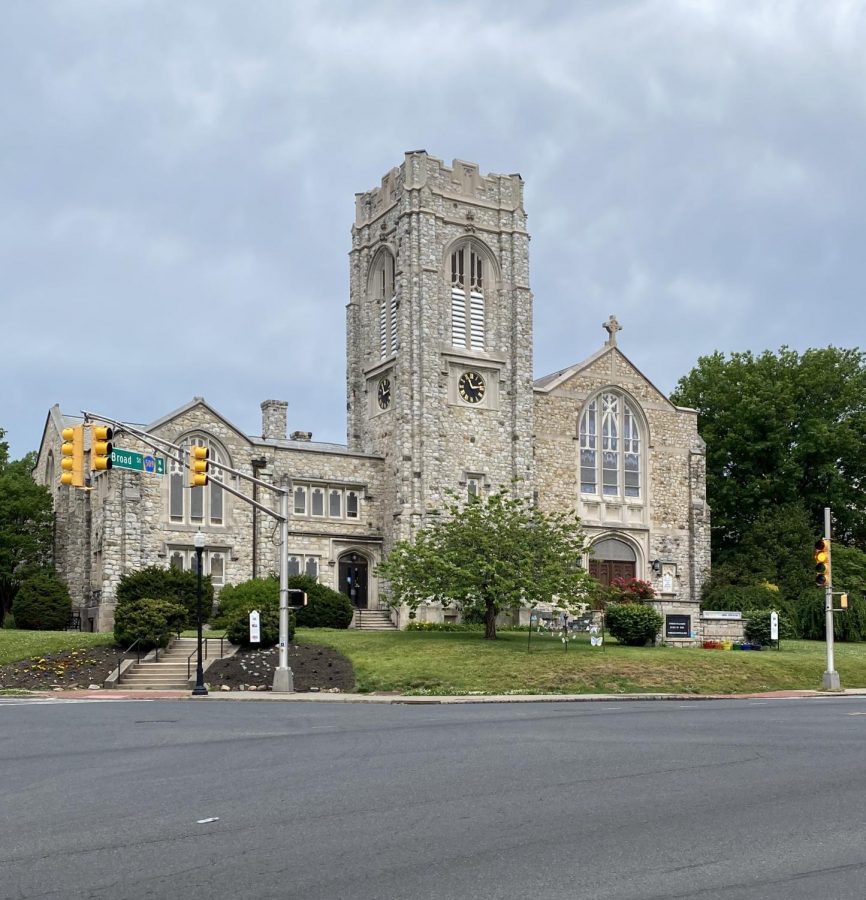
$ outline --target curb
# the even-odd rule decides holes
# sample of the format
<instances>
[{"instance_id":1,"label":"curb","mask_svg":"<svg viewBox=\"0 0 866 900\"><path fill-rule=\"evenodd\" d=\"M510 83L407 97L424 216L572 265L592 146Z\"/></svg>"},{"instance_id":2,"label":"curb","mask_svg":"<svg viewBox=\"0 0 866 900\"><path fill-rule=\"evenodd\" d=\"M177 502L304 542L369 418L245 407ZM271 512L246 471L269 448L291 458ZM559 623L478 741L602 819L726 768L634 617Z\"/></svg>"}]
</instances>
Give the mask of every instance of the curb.
<instances>
[{"instance_id":1,"label":"curb","mask_svg":"<svg viewBox=\"0 0 866 900\"><path fill-rule=\"evenodd\" d=\"M116 700L168 700L264 702L384 704L389 705L452 705L506 703L644 702L777 699L824 699L866 697L866 689L851 689L834 692L811 690L776 691L742 694L709 694L705 695L656 693L648 694L589 694L567 695L558 694L494 695L443 695L435 696L387 694L333 694L310 692L285 694L269 692L235 691L228 692L214 691L205 696L192 696L189 691L167 691L151 690L129 691L115 689L96 691L92 690L35 692L26 695L65 700L81 699Z\"/></svg>"}]
</instances>

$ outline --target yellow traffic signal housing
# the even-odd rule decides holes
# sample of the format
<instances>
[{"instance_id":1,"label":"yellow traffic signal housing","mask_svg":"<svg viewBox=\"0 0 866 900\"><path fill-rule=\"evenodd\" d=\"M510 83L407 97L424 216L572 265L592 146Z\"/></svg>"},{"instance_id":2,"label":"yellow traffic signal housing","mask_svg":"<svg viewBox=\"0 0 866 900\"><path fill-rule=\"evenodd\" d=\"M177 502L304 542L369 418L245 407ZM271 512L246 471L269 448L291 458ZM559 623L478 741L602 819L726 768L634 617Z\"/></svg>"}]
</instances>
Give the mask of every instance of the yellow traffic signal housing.
<instances>
[{"instance_id":1,"label":"yellow traffic signal housing","mask_svg":"<svg viewBox=\"0 0 866 900\"><path fill-rule=\"evenodd\" d=\"M113 446L111 442L113 435L113 431L109 426L94 424L91 428L91 471L106 471L112 468L112 457Z\"/></svg>"},{"instance_id":2,"label":"yellow traffic signal housing","mask_svg":"<svg viewBox=\"0 0 866 900\"><path fill-rule=\"evenodd\" d=\"M61 468L60 483L65 486L84 487L84 425L64 428L62 432L61 459Z\"/></svg>"},{"instance_id":3,"label":"yellow traffic signal housing","mask_svg":"<svg viewBox=\"0 0 866 900\"><path fill-rule=\"evenodd\" d=\"M840 596L840 605L842 609L848 609L848 594L843 592Z\"/></svg>"},{"instance_id":4,"label":"yellow traffic signal housing","mask_svg":"<svg viewBox=\"0 0 866 900\"><path fill-rule=\"evenodd\" d=\"M208 484L208 468L209 450L207 447L196 445L190 446L189 477L189 483L191 487L204 486Z\"/></svg>"},{"instance_id":5,"label":"yellow traffic signal housing","mask_svg":"<svg viewBox=\"0 0 866 900\"><path fill-rule=\"evenodd\" d=\"M831 556L830 539L823 538L818 540L815 544L814 558L815 562L815 582L816 586L824 588L832 584L831 577Z\"/></svg>"}]
</instances>

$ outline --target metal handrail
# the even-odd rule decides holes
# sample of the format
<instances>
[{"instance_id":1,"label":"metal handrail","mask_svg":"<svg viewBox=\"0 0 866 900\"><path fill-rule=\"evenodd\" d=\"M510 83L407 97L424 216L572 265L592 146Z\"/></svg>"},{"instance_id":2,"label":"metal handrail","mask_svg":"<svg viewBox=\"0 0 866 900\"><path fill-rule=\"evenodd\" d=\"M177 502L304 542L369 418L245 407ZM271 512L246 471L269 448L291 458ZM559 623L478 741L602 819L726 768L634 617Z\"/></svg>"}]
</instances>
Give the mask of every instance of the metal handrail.
<instances>
[{"instance_id":1,"label":"metal handrail","mask_svg":"<svg viewBox=\"0 0 866 900\"><path fill-rule=\"evenodd\" d=\"M188 665L187 670L187 680L191 680L191 658L197 654L198 648L197 646L188 657L187 661ZM208 640L217 640L216 636L212 638L203 637L203 658L208 659ZM219 637L220 645L220 650L219 659L223 658L224 654L223 649L223 644L225 637L224 635Z\"/></svg>"},{"instance_id":2,"label":"metal handrail","mask_svg":"<svg viewBox=\"0 0 866 900\"><path fill-rule=\"evenodd\" d=\"M119 659L117 669L117 673L116 684L119 684L121 679L121 667L123 660L127 653L129 653L139 644L142 639L138 638L124 651L119 654ZM137 662L140 662L140 647L137 653Z\"/></svg>"}]
</instances>

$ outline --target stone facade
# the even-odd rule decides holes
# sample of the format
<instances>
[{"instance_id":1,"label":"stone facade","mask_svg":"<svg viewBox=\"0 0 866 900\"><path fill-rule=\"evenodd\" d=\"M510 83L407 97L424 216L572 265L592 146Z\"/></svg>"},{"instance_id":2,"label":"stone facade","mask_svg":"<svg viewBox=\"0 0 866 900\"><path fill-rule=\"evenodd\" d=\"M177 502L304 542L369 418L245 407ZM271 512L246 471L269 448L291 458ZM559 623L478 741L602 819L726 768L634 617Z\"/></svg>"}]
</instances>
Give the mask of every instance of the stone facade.
<instances>
[{"instance_id":1,"label":"stone facade","mask_svg":"<svg viewBox=\"0 0 866 900\"><path fill-rule=\"evenodd\" d=\"M347 446L315 443L307 431L288 432L289 412L286 401L263 401L261 437L244 435L200 397L141 429L178 446L206 443L214 461L291 490L289 554L292 565L349 594L362 606L379 604L375 566L394 543L434 520L452 494L485 493L515 484L546 509L577 509L602 556L655 585L663 611L700 621L697 601L709 568L709 514L705 499L704 450L693 411L676 408L616 348L617 323L609 319L607 344L587 361L533 383L532 306L523 183L519 175L481 175L476 165L455 160L451 167L418 150L385 176L379 188L357 195L350 258L349 302L347 309ZM114 597L121 575L150 564L191 566L193 534L200 529L206 534L205 565L218 586L278 571L274 519L218 486L189 488L182 467L168 459L165 476L117 469L94 476L88 490L61 488L57 479L61 428L76 423L54 406L49 413L34 476L54 491L57 516L57 562L92 629L112 628ZM580 422L600 404L618 404L619 427L631 428L629 442L617 435L616 464L598 463L599 483L582 483ZM226 473L226 486L266 505L277 502L271 492ZM149 452L132 432L115 434L115 447ZM432 607L421 618L434 619L453 613Z\"/></svg>"}]
</instances>

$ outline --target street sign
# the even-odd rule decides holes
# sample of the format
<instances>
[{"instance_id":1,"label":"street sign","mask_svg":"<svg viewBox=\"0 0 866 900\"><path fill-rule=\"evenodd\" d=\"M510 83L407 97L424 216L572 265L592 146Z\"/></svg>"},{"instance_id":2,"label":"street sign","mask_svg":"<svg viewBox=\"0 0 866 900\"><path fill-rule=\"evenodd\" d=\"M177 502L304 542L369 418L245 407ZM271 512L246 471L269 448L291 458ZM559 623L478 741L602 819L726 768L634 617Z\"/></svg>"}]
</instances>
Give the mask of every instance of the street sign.
<instances>
[{"instance_id":1,"label":"street sign","mask_svg":"<svg viewBox=\"0 0 866 900\"><path fill-rule=\"evenodd\" d=\"M122 448L114 447L111 454L112 468L144 472L150 474L165 475L165 459L148 453L146 454Z\"/></svg>"}]
</instances>

